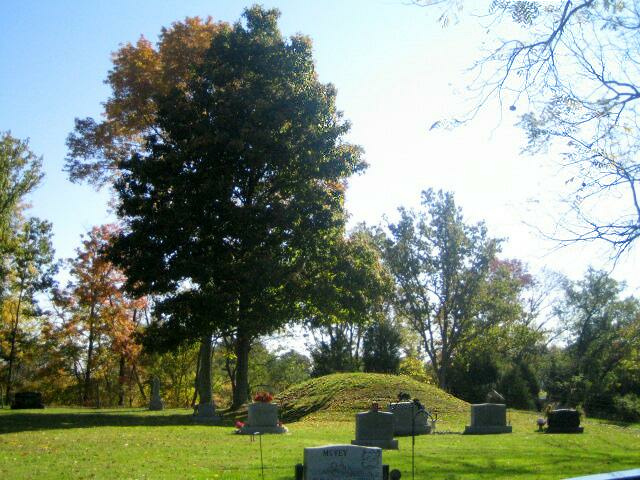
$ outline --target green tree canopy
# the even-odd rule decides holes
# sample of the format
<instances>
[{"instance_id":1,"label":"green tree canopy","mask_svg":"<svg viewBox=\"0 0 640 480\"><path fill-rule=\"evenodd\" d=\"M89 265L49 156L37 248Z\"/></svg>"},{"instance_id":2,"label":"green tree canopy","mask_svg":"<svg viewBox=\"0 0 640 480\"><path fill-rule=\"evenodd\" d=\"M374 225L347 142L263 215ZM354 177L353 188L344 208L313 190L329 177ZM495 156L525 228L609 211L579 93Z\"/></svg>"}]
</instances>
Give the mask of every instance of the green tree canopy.
<instances>
[{"instance_id":1,"label":"green tree canopy","mask_svg":"<svg viewBox=\"0 0 640 480\"><path fill-rule=\"evenodd\" d=\"M452 194L439 191L427 190L422 193L422 211L411 211L401 208L399 222L388 225L390 235L382 241L383 255L385 263L395 278L397 289L396 309L418 334L442 388L449 388L448 372L453 359L463 346L499 320L499 315L495 315L495 302L487 302L488 284L490 269L498 248L498 241L489 237L483 224L468 225L464 222L461 210L456 206Z\"/></svg>"}]
</instances>

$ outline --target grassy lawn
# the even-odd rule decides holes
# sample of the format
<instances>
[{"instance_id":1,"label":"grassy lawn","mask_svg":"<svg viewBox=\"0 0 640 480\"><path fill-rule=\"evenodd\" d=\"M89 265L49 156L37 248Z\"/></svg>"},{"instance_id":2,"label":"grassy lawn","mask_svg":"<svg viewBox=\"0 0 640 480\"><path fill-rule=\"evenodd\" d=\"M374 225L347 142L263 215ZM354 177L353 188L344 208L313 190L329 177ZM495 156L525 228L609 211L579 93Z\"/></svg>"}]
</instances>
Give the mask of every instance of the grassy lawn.
<instances>
[{"instance_id":1,"label":"grassy lawn","mask_svg":"<svg viewBox=\"0 0 640 480\"><path fill-rule=\"evenodd\" d=\"M95 478L131 479L191 478L260 479L260 444L249 437L234 435L232 426L215 427L192 424L189 410L171 410L151 412L138 409L103 410L51 408L43 411L20 411L0 410L0 479ZM459 434L466 422L466 415L453 414L439 421L439 434L416 438L416 478L425 479L557 479L584 474L640 467L640 430L636 426L624 427L586 420L583 435L553 435L535 433L535 414L511 411L510 416L514 434L483 436L463 436ZM292 479L294 465L302 461L303 447L335 443L349 443L354 437L354 421L351 413L319 412L289 425L291 434L263 436L265 479ZM411 438L401 438L399 451L384 451L383 461L402 471L404 479L411 478Z\"/></svg>"}]
</instances>

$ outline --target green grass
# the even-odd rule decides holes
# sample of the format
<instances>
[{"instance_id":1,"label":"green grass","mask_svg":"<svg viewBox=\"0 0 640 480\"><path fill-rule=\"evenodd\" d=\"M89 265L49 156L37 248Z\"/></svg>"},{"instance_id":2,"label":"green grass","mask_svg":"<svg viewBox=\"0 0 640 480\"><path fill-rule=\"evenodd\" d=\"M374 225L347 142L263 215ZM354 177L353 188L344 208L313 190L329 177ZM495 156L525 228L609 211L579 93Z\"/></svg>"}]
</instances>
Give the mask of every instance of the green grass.
<instances>
[{"instance_id":1,"label":"green grass","mask_svg":"<svg viewBox=\"0 0 640 480\"><path fill-rule=\"evenodd\" d=\"M276 400L281 406L282 418L287 421L295 421L307 415L318 412L331 412L332 418L338 416L351 418L353 413L367 409L374 400L384 407L391 401L397 401L398 392L409 392L413 398L419 398L426 407L442 416L469 412L468 404L448 394L435 386L419 382L409 377L379 374L351 373L340 373L313 379L294 386L279 395Z\"/></svg>"},{"instance_id":2,"label":"green grass","mask_svg":"<svg viewBox=\"0 0 640 480\"><path fill-rule=\"evenodd\" d=\"M260 479L260 453L258 439L252 442L250 437L234 435L232 425L217 427L193 424L189 410L166 410L162 412L150 412L139 409L117 409L103 410L53 408L40 411L20 411L0 410L0 479L108 478L113 479ZM585 433L581 435L554 435L536 433L536 414L525 412L509 412L514 434L483 436L464 436L459 434L468 422L468 405L429 386L424 386L426 393L432 392L431 403L443 409L438 422L439 434L416 437L416 479L557 479L586 474L640 467L640 429L636 426L613 425L594 420L584 421ZM357 397L356 392L374 392L395 378L344 376L325 379L318 383L290 390L282 399L294 408L297 404L295 391L306 406L315 405L312 414L288 425L291 434L262 437L266 479L292 479L294 465L302 461L303 447L350 442L354 437L353 409L369 399ZM383 461L402 471L404 479L411 479L411 438L399 438L400 450L383 452ZM335 388L331 397L324 401L319 385ZM423 403L429 404L429 397L421 392ZM344 397L351 389L354 397ZM340 389L338 384L352 386ZM385 400L383 396L369 400ZM416 397L419 392L408 390Z\"/></svg>"}]
</instances>

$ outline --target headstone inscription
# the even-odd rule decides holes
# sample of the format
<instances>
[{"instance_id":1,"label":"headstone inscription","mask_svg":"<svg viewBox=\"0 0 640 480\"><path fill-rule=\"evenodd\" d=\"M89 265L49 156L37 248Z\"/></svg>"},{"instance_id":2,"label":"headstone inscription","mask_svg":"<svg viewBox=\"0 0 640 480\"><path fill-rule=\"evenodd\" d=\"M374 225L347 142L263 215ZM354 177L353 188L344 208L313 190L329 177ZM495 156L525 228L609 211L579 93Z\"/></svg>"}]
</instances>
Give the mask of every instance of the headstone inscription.
<instances>
[{"instance_id":1,"label":"headstone inscription","mask_svg":"<svg viewBox=\"0 0 640 480\"><path fill-rule=\"evenodd\" d=\"M45 407L42 401L42 394L39 392L19 392L14 395L13 401L11 404L11 409L44 409Z\"/></svg>"},{"instance_id":2,"label":"headstone inscription","mask_svg":"<svg viewBox=\"0 0 640 480\"><path fill-rule=\"evenodd\" d=\"M502 404L485 403L471 405L471 425L465 428L464 434L488 434L511 433L513 428L509 425L506 425L506 405Z\"/></svg>"},{"instance_id":3,"label":"headstone inscription","mask_svg":"<svg viewBox=\"0 0 640 480\"><path fill-rule=\"evenodd\" d=\"M584 429L580 424L580 413L574 409L556 409L549 412L547 420L547 425L546 433L583 433Z\"/></svg>"},{"instance_id":4,"label":"headstone inscription","mask_svg":"<svg viewBox=\"0 0 640 480\"><path fill-rule=\"evenodd\" d=\"M164 409L164 405L160 395L160 380L155 376L152 380L152 390L151 399L149 407L149 410L155 411L159 411Z\"/></svg>"},{"instance_id":5,"label":"headstone inscription","mask_svg":"<svg viewBox=\"0 0 640 480\"><path fill-rule=\"evenodd\" d=\"M329 445L327 446L304 449L304 459L303 476L304 480L383 480L382 450L379 448L348 445Z\"/></svg>"},{"instance_id":6,"label":"headstone inscription","mask_svg":"<svg viewBox=\"0 0 640 480\"><path fill-rule=\"evenodd\" d=\"M255 402L248 405L248 415L246 424L239 429L238 434L252 434L256 433L267 434L280 434L285 433L289 430L286 427L282 426L278 419L278 414L279 406L273 403L259 402Z\"/></svg>"},{"instance_id":7,"label":"headstone inscription","mask_svg":"<svg viewBox=\"0 0 640 480\"><path fill-rule=\"evenodd\" d=\"M381 412L375 409L369 411L356 414L356 439L351 442L354 445L377 447L384 449L398 449L398 441L393 438L394 431L393 420L393 414L389 412Z\"/></svg>"},{"instance_id":8,"label":"headstone inscription","mask_svg":"<svg viewBox=\"0 0 640 480\"><path fill-rule=\"evenodd\" d=\"M429 434L431 431L428 421L428 414L423 408L419 408L414 402L404 402L389 403L389 410L393 415L393 433L397 436L418 435Z\"/></svg>"}]
</instances>

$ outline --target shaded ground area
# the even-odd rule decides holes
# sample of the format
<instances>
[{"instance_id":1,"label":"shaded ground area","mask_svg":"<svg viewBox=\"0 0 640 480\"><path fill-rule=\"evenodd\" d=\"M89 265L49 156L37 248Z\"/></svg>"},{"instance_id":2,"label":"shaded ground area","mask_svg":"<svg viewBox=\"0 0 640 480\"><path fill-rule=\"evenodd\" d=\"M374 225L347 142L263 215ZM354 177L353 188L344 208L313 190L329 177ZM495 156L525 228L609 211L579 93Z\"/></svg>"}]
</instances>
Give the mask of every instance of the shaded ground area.
<instances>
[{"instance_id":1,"label":"shaded ground area","mask_svg":"<svg viewBox=\"0 0 640 480\"><path fill-rule=\"evenodd\" d=\"M185 425L194 425L191 413L185 410L185 414L178 414L174 413L165 415L147 414L142 410L138 409L99 411L77 411L66 413L54 413L46 410L33 411L27 410L13 411L9 414L0 416L0 434L31 431L58 429L68 429L106 427L126 427L139 426L154 427Z\"/></svg>"}]
</instances>

